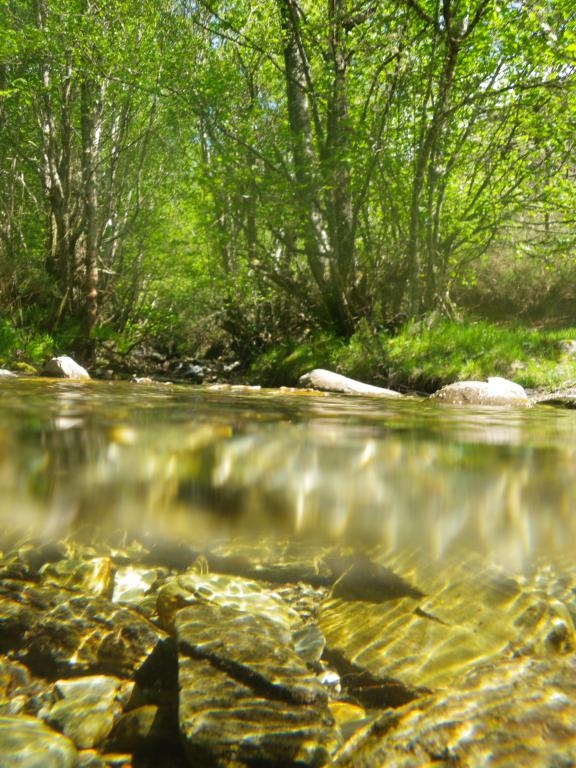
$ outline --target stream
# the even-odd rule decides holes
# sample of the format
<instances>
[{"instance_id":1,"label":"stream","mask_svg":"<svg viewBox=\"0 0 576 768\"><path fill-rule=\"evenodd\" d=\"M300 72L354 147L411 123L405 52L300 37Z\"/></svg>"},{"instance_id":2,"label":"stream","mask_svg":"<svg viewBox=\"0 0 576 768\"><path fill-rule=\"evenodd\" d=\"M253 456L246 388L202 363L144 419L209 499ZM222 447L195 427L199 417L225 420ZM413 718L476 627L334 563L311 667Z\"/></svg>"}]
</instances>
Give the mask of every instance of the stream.
<instances>
[{"instance_id":1,"label":"stream","mask_svg":"<svg viewBox=\"0 0 576 768\"><path fill-rule=\"evenodd\" d=\"M503 768L514 764L529 768L576 765L576 570L573 553L576 536L576 410L540 404L529 407L456 407L417 398L388 399L242 387L21 379L0 382L0 762L3 768L362 768L387 764L399 768Z\"/></svg>"},{"instance_id":2,"label":"stream","mask_svg":"<svg viewBox=\"0 0 576 768\"><path fill-rule=\"evenodd\" d=\"M21 380L3 382L0 403L0 524L48 538L66 536L86 526L128 530L132 535L199 542L238 536L302 539L319 544L378 545L388 550L421 549L437 558L470 548L511 569L521 569L537 557L562 558L571 552L576 536L576 411L540 405L531 408L453 407L410 398L394 400L293 391L194 387L171 384L138 385L127 382Z\"/></svg>"}]
</instances>

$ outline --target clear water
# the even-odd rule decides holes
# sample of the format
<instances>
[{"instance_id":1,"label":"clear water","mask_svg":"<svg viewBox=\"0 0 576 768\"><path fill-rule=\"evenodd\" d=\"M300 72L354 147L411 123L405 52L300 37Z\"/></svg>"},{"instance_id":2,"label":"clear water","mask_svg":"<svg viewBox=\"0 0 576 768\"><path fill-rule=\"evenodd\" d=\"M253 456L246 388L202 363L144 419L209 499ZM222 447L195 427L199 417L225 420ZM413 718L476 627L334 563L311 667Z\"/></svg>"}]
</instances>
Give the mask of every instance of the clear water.
<instances>
[{"instance_id":1,"label":"clear water","mask_svg":"<svg viewBox=\"0 0 576 768\"><path fill-rule=\"evenodd\" d=\"M576 412L539 405L532 408L487 408L451 407L415 399L391 400L278 391L214 390L165 384L143 385L113 382L60 382L45 379L0 382L0 527L49 537L65 535L86 527L192 541L238 536L304 539L322 544L337 542L363 547L377 545L391 551L417 547L439 557L463 548L479 552L498 562L516 568L541 555L551 558L570 556L576 540Z\"/></svg>"}]
</instances>

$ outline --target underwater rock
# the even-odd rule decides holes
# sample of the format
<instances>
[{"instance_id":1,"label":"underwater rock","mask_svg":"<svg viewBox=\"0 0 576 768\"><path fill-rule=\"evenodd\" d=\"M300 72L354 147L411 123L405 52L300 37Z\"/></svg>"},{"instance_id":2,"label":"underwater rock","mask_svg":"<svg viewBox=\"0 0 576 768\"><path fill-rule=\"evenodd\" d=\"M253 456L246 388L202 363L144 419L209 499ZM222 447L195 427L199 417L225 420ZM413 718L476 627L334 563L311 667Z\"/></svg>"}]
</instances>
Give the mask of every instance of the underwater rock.
<instances>
[{"instance_id":1,"label":"underwater rock","mask_svg":"<svg viewBox=\"0 0 576 768\"><path fill-rule=\"evenodd\" d=\"M515 648L518 652L554 653L565 648L576 647L576 634L569 608L564 602L549 595L541 586L512 578L474 558L458 563L420 566L416 556L413 563L408 559L389 563L392 570L396 568L421 591L421 596L401 596L379 603L333 597L321 605L318 623L330 652L340 654L343 659L383 679L396 681L405 687L431 689L448 687L464 671Z\"/></svg>"},{"instance_id":2,"label":"underwater rock","mask_svg":"<svg viewBox=\"0 0 576 768\"><path fill-rule=\"evenodd\" d=\"M113 603L127 604L147 613L145 606L152 600L156 598L151 596L162 575L166 575L163 569L137 565L126 565L116 568L114 575L112 599Z\"/></svg>"},{"instance_id":3,"label":"underwater rock","mask_svg":"<svg viewBox=\"0 0 576 768\"><path fill-rule=\"evenodd\" d=\"M15 650L15 656L37 675L50 679L69 676L93 674L109 674L124 678L130 678L161 645L166 635L136 611L115 605L105 598L96 596L88 597L49 585L41 586L8 579L0 581L0 651Z\"/></svg>"},{"instance_id":4,"label":"underwater rock","mask_svg":"<svg viewBox=\"0 0 576 768\"><path fill-rule=\"evenodd\" d=\"M5 578L0 580L0 652L5 653L22 647L27 632L38 620L43 614L56 606L61 598L58 590L45 590L40 586L16 579Z\"/></svg>"},{"instance_id":5,"label":"underwater rock","mask_svg":"<svg viewBox=\"0 0 576 768\"><path fill-rule=\"evenodd\" d=\"M60 356L51 358L45 362L40 375L54 377L72 379L89 379L91 378L87 370L77 363L70 356Z\"/></svg>"},{"instance_id":6,"label":"underwater rock","mask_svg":"<svg viewBox=\"0 0 576 768\"><path fill-rule=\"evenodd\" d=\"M404 397L397 391L368 384L355 380L334 372L322 369L315 369L299 377L299 382L300 386L331 392L337 393L361 395L372 395L396 398Z\"/></svg>"},{"instance_id":7,"label":"underwater rock","mask_svg":"<svg viewBox=\"0 0 576 768\"><path fill-rule=\"evenodd\" d=\"M232 608L206 604L197 604L180 610L175 617L175 627L179 650L192 658L207 660L217 668L229 671L231 675L250 684L261 695L297 704L311 704L325 701L327 697L326 691L308 669L294 649L290 632L271 619Z\"/></svg>"},{"instance_id":8,"label":"underwater rock","mask_svg":"<svg viewBox=\"0 0 576 768\"><path fill-rule=\"evenodd\" d=\"M387 712L363 730L358 731L341 751L334 763L340 768L371 768L377 765L399 768L430 768L438 766L465 766L469 768L507 768L512 765L527 768L576 765L576 656L567 657L533 658L520 657L503 659L482 666L468 673L454 689L421 699L393 712Z\"/></svg>"},{"instance_id":9,"label":"underwater rock","mask_svg":"<svg viewBox=\"0 0 576 768\"><path fill-rule=\"evenodd\" d=\"M290 632L276 621L243 612L231 607L199 603L179 610L174 621L179 650L180 726L189 759L197 766L247 766L257 763L271 767L288 765L319 766L327 763L338 745L339 737L327 704L327 693L292 648Z\"/></svg>"},{"instance_id":10,"label":"underwater rock","mask_svg":"<svg viewBox=\"0 0 576 768\"><path fill-rule=\"evenodd\" d=\"M430 399L449 404L494 405L529 405L529 399L523 387L509 380L499 377L491 377L486 381L460 381L445 386L431 395Z\"/></svg>"},{"instance_id":11,"label":"underwater rock","mask_svg":"<svg viewBox=\"0 0 576 768\"><path fill-rule=\"evenodd\" d=\"M128 608L116 606L107 600L96 597L88 598L78 595L63 600L60 604L41 617L38 622L27 631L25 648L20 655L23 661L38 674L45 676L56 673L60 676L96 673L114 675L124 679L132 677L160 645L165 637L164 633L136 612Z\"/></svg>"},{"instance_id":12,"label":"underwater rock","mask_svg":"<svg viewBox=\"0 0 576 768\"><path fill-rule=\"evenodd\" d=\"M238 768L335 765L353 768L392 765L412 768L455 765L480 768L488 751L496 768L518 765L551 768L557 754L574 763L576 680L576 571L571 557L553 564L543 559L515 576L477 555L434 558L415 550L393 551L378 547L360 552L337 546L286 546L280 541L227 539L202 551L188 549L185 573L161 564L142 547L97 542L37 547L14 543L0 560L0 651L0 713L18 734L34 723L42 746L47 738L60 738L56 762L29 762L26 767L99 768L117 763L204 768ZM14 768L22 763L4 762L0 716L0 765ZM217 565L228 572L209 572Z\"/></svg>"},{"instance_id":13,"label":"underwater rock","mask_svg":"<svg viewBox=\"0 0 576 768\"><path fill-rule=\"evenodd\" d=\"M54 687L60 698L50 707L39 713L41 718L72 740L78 749L88 749L99 745L110 733L116 719L120 716L122 709L117 697L123 681L111 676L97 675L71 680L62 680L57 682Z\"/></svg>"},{"instance_id":14,"label":"underwater rock","mask_svg":"<svg viewBox=\"0 0 576 768\"><path fill-rule=\"evenodd\" d=\"M26 716L11 717L7 716L0 716L0 757L2 768L70 768L76 768L79 758L78 753L73 743L66 737L53 731L37 718Z\"/></svg>"},{"instance_id":15,"label":"underwater rock","mask_svg":"<svg viewBox=\"0 0 576 768\"><path fill-rule=\"evenodd\" d=\"M171 629L174 616L179 609L198 602L208 602L219 606L246 612L254 616L261 616L280 625L287 630L301 622L297 612L291 609L289 605L270 589L255 581L237 576L209 573L201 573L191 570L169 581L159 591L157 605L162 624L167 630Z\"/></svg>"},{"instance_id":16,"label":"underwater rock","mask_svg":"<svg viewBox=\"0 0 576 768\"><path fill-rule=\"evenodd\" d=\"M305 627L297 611L271 589L257 582L237 576L204 573L200 571L188 572L170 581L158 593L158 611L162 624L174 634L178 647L180 728L191 764L201 766L240 766L260 763L270 766L294 764L319 766L325 764L339 743L339 735L328 707L328 690L304 661L317 664L325 643L317 627Z\"/></svg>"},{"instance_id":17,"label":"underwater rock","mask_svg":"<svg viewBox=\"0 0 576 768\"><path fill-rule=\"evenodd\" d=\"M104 596L108 596L112 593L113 583L112 563L109 557L96 557L86 560L62 559L56 562L47 563L38 570L44 585L55 585L70 590Z\"/></svg>"},{"instance_id":18,"label":"underwater rock","mask_svg":"<svg viewBox=\"0 0 576 768\"><path fill-rule=\"evenodd\" d=\"M4 657L0 657L0 715L35 714L41 703L42 698L46 693L48 686L32 678L28 669L23 665Z\"/></svg>"}]
</instances>

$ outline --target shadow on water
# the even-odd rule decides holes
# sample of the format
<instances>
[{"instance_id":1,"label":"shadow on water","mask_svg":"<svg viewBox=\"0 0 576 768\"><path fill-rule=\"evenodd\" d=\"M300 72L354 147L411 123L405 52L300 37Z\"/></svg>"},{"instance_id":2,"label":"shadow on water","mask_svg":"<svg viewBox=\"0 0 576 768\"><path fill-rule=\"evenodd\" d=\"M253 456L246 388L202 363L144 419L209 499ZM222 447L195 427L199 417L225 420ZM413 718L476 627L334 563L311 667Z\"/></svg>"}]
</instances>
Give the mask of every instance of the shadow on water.
<instances>
[{"instance_id":1,"label":"shadow on water","mask_svg":"<svg viewBox=\"0 0 576 768\"><path fill-rule=\"evenodd\" d=\"M243 535L276 539L302 539L322 545L333 542L384 547L388 551L422 548L432 556L444 556L464 548L489 554L492 560L517 567L537 555L564 556L576 538L576 412L545 408L489 408L449 407L409 398L400 401L280 391L213 390L164 384L144 386L125 383L21 381L3 383L0 404L0 523L50 538L80 527L96 526L164 539L199 541Z\"/></svg>"}]
</instances>

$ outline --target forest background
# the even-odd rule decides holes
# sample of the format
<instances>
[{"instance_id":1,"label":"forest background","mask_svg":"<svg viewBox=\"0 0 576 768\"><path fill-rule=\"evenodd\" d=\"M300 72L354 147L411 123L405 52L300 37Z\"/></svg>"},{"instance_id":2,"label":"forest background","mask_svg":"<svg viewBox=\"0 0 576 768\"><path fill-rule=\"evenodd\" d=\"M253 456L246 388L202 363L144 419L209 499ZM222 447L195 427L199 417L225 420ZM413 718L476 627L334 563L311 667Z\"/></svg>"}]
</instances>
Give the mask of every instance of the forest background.
<instances>
[{"instance_id":1,"label":"forest background","mask_svg":"<svg viewBox=\"0 0 576 768\"><path fill-rule=\"evenodd\" d=\"M239 359L242 370L267 383L286 383L316 364L399 386L429 388L447 378L475 374L511 375L527 385L564 382L576 369L561 368L576 326L576 9L570 0L3 0L0 21L0 363L38 363L49 354L67 352L86 364L130 368L137 354L164 360L191 358ZM534 368L534 359L547 360L544 373Z\"/></svg>"}]
</instances>

